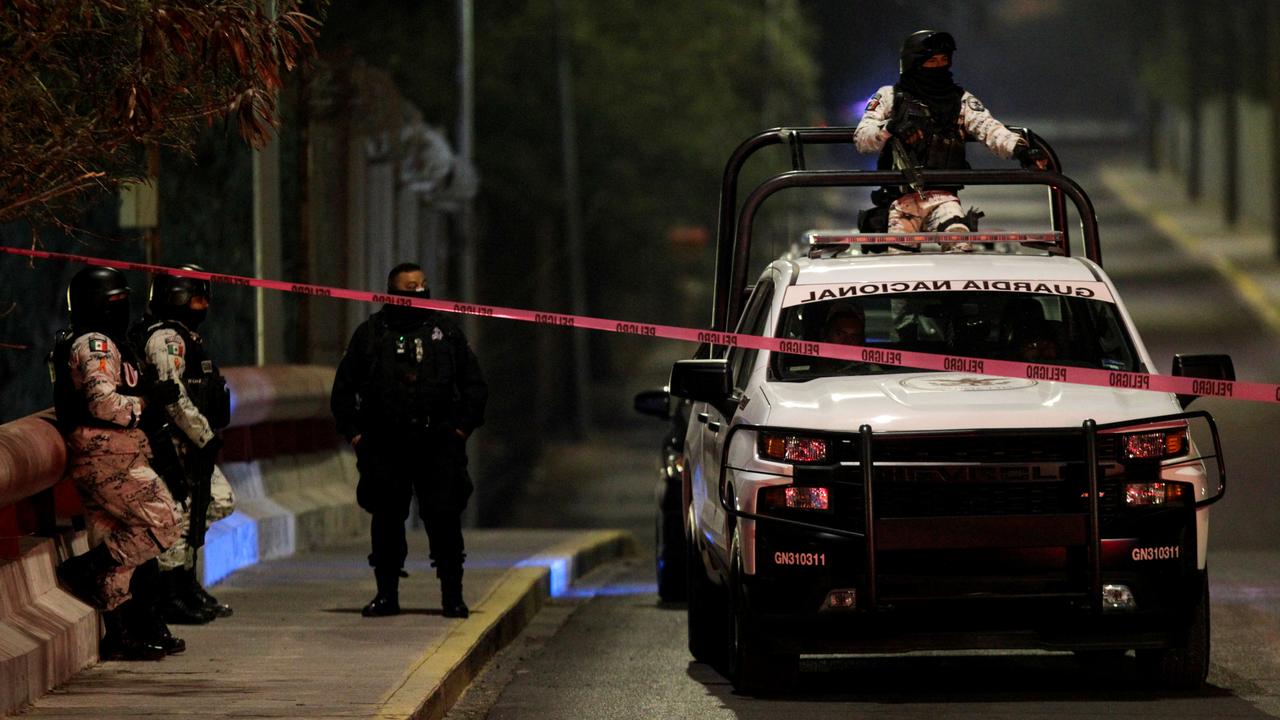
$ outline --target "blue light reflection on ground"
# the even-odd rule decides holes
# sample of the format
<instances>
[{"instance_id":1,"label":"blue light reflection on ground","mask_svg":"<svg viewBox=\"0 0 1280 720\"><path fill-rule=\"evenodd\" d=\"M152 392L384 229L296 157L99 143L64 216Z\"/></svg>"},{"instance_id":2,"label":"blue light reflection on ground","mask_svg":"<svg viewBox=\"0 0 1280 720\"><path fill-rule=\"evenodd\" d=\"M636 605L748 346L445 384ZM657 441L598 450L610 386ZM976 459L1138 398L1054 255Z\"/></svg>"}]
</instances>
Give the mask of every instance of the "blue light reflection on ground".
<instances>
[{"instance_id":1,"label":"blue light reflection on ground","mask_svg":"<svg viewBox=\"0 0 1280 720\"><path fill-rule=\"evenodd\" d=\"M547 567L550 575L550 593L553 598L557 598L563 596L570 586L571 577L572 559L568 557L558 557L536 556L517 563L516 567Z\"/></svg>"},{"instance_id":2,"label":"blue light reflection on ground","mask_svg":"<svg viewBox=\"0 0 1280 720\"><path fill-rule=\"evenodd\" d=\"M656 583L642 583L617 583L598 588L576 587L569 587L561 597L568 598L617 597L644 595L657 595Z\"/></svg>"}]
</instances>

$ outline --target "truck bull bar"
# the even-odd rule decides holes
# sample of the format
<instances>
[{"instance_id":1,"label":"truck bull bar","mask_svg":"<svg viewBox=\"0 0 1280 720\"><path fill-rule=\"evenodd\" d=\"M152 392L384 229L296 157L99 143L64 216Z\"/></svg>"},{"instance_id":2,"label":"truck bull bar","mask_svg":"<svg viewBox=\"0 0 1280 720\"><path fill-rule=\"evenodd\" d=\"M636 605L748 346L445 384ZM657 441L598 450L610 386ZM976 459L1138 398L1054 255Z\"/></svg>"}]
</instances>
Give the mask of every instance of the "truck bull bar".
<instances>
[{"instance_id":1,"label":"truck bull bar","mask_svg":"<svg viewBox=\"0 0 1280 720\"><path fill-rule=\"evenodd\" d=\"M1051 428L874 432L869 424L861 425L857 434L859 450L858 464L863 488L864 530L858 531L812 522L742 511L734 507L727 496L726 470L732 469L728 463L728 455L735 434L744 431L831 437L849 437L851 433L830 433L809 429L743 424L734 425L729 429L722 446L717 492L720 506L732 518L787 525L846 538L865 540L866 556L866 608L874 611L878 605L876 565L877 549L875 507L873 445L876 436L895 438L965 436L996 434L1012 438L1022 435L1052 433L1079 434L1082 442L1081 461L1064 461L1064 465L1083 462L1086 468L1088 511L1078 515L1086 518L1089 590L1087 598L1094 613L1102 613L1102 566L1099 489L1098 433L1167 423L1186 422L1199 418L1206 422L1214 447L1214 452L1179 459L1175 465L1215 459L1218 471L1218 488L1215 494L1195 501L1194 508L1199 509L1213 504L1225 497L1227 478L1218 429L1213 417L1205 410L1100 424L1091 419L1085 420L1080 427ZM931 463L942 467L948 463Z\"/></svg>"}]
</instances>

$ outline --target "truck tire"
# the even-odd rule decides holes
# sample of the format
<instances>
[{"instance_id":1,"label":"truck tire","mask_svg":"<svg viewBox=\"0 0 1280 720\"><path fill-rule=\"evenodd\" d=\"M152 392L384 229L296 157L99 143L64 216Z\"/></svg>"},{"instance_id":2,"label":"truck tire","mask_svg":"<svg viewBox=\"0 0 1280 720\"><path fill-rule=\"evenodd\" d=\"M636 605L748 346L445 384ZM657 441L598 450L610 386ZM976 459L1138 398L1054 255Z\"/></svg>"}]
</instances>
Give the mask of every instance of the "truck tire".
<instances>
[{"instance_id":1,"label":"truck tire","mask_svg":"<svg viewBox=\"0 0 1280 720\"><path fill-rule=\"evenodd\" d=\"M687 612L688 647L693 659L720 668L725 656L727 622L722 613L724 609L723 590L715 585L708 577L694 542L686 539Z\"/></svg>"},{"instance_id":2,"label":"truck tire","mask_svg":"<svg viewBox=\"0 0 1280 720\"><path fill-rule=\"evenodd\" d=\"M1202 687L1208 673L1210 649L1210 612L1208 574L1206 569L1200 576L1187 618L1187 625L1183 641L1178 646L1156 650L1140 650L1136 654L1140 671L1145 679L1153 686L1169 690L1192 691Z\"/></svg>"},{"instance_id":3,"label":"truck tire","mask_svg":"<svg viewBox=\"0 0 1280 720\"><path fill-rule=\"evenodd\" d=\"M661 507L655 521L655 534L656 548L655 567L659 597L664 602L678 602L687 600L688 571L687 566L687 552L681 520L678 514L673 518Z\"/></svg>"},{"instance_id":4,"label":"truck tire","mask_svg":"<svg viewBox=\"0 0 1280 720\"><path fill-rule=\"evenodd\" d=\"M753 695L768 695L789 691L794 685L798 674L799 654L783 652L762 630L754 617L741 582L741 557L736 532L733 542L733 570L730 581L730 593L732 601L732 619L729 641L729 677L737 692Z\"/></svg>"}]
</instances>

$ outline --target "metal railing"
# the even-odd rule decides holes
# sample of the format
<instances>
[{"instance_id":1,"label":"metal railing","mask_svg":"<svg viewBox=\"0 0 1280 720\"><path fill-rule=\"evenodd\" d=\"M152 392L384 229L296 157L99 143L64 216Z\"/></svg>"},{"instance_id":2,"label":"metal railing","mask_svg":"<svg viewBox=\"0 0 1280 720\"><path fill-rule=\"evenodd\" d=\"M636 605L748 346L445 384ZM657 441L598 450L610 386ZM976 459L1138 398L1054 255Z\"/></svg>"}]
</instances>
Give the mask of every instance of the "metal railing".
<instances>
[{"instance_id":1,"label":"metal railing","mask_svg":"<svg viewBox=\"0 0 1280 720\"><path fill-rule=\"evenodd\" d=\"M736 317L742 301L740 289L747 287L747 265L750 253L752 219L764 199L781 189L792 187L852 187L881 185L902 186L909 182L901 171L807 170L804 152L805 145L852 145L855 127L801 127L771 129L748 138L735 149L726 163L722 179L716 241L715 289L711 330L725 331ZM926 185L1044 185L1048 187L1050 219L1053 229L1067 234L1064 194L1071 197L1080 217L1086 256L1101 265L1101 252L1095 213L1087 194L1072 180L1061 174L1061 165L1055 151L1044 139L1024 128L1010 128L1025 137L1031 146L1044 152L1048 160L1048 170L923 170L921 176ZM767 179L750 194L739 212L738 199L739 176L747 160L762 148L782 144L788 147L792 170Z\"/></svg>"}]
</instances>

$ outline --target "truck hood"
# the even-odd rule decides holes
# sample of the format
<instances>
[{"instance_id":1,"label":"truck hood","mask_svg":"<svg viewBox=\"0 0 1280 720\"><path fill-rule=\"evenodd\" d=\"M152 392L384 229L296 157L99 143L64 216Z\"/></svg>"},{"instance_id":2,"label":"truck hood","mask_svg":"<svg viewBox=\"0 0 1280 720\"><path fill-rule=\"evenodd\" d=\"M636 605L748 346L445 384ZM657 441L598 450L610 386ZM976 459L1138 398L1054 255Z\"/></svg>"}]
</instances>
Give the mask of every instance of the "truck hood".
<instances>
[{"instance_id":1,"label":"truck hood","mask_svg":"<svg viewBox=\"0 0 1280 720\"><path fill-rule=\"evenodd\" d=\"M931 373L821 378L803 382L767 382L761 390L769 408L766 424L781 427L806 428L856 432L863 423L877 431L1078 426L1090 418L1101 424L1182 412L1173 394L961 373Z\"/></svg>"}]
</instances>

